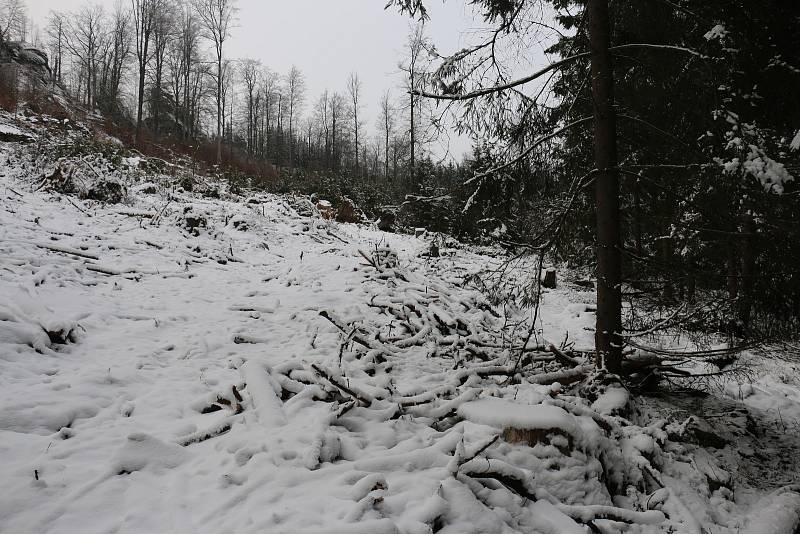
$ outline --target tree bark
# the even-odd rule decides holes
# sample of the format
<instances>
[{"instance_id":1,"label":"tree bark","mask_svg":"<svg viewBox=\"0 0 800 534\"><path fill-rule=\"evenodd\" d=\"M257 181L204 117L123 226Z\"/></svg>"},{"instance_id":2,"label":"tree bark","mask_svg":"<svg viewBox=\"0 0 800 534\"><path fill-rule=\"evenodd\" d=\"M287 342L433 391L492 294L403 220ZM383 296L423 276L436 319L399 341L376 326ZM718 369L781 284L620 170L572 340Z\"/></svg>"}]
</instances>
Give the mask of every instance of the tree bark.
<instances>
[{"instance_id":1,"label":"tree bark","mask_svg":"<svg viewBox=\"0 0 800 534\"><path fill-rule=\"evenodd\" d=\"M594 146L597 175L595 186L597 249L597 315L595 341L597 366L602 367L613 373L619 373L621 369L622 338L621 303L621 250L619 200L619 179L617 165L616 118L613 90L613 69L610 51L610 26L607 0L587 0L588 25L591 60L592 92L595 123Z\"/></svg>"},{"instance_id":2,"label":"tree bark","mask_svg":"<svg viewBox=\"0 0 800 534\"><path fill-rule=\"evenodd\" d=\"M410 103L410 154L411 180L413 184L416 179L415 174L415 144L416 140L415 135L415 105L414 88L415 90L414 81L414 76L413 65L410 76L411 80Z\"/></svg>"},{"instance_id":3,"label":"tree bark","mask_svg":"<svg viewBox=\"0 0 800 534\"><path fill-rule=\"evenodd\" d=\"M216 97L217 113L217 164L221 164L222 160L222 91L222 48L220 44L217 49L217 93Z\"/></svg>"},{"instance_id":4,"label":"tree bark","mask_svg":"<svg viewBox=\"0 0 800 534\"><path fill-rule=\"evenodd\" d=\"M743 234L741 252L741 290L738 305L738 319L745 336L750 328L751 319L754 287L755 287L756 265L757 248L755 228L755 222L750 214L743 215L742 230Z\"/></svg>"}]
</instances>

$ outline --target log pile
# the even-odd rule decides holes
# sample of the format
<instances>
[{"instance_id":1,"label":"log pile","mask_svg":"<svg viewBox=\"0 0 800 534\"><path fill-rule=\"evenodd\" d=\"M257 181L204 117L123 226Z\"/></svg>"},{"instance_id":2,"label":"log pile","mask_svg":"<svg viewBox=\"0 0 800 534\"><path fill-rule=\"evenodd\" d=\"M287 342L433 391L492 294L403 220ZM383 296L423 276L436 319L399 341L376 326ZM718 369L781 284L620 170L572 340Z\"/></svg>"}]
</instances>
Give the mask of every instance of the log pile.
<instances>
[{"instance_id":1,"label":"log pile","mask_svg":"<svg viewBox=\"0 0 800 534\"><path fill-rule=\"evenodd\" d=\"M341 342L337 359L326 363L293 361L271 369L259 388L275 387L268 397L287 406L307 399L328 405L329 417L304 460L309 469L319 469L327 462L343 460L339 442L368 421L390 427L402 423L432 432L437 438L424 447L404 454L383 456L356 462L364 471L420 470L446 461L450 479L442 479L438 499L446 501L452 510L465 505L491 508L501 499L511 515L504 521L514 529L530 528L537 510L544 509L598 532L601 525L628 524L682 524L682 506L674 495L665 493L657 467L667 433L658 425L642 428L620 415L603 414L591 404L613 386L580 356L551 345L527 346L523 335L511 333L501 314L476 293L466 297L443 286L420 283L412 273L402 271L387 250L378 249L371 254L363 253L367 282L388 290L375 292L365 305L378 313L369 321L348 321L331 309L319 310L319 318L337 331ZM487 399L503 403L509 410L492 410L488 421L470 416ZM512 412L558 414L556 422L539 421L536 417L514 421ZM432 532L452 523L445 511L428 518ZM400 383L398 377L409 376L409 369L417 369L425 381ZM271 419L276 421L279 405L270 400ZM615 497L623 495L631 507L617 507ZM576 484L584 488L579 496L569 494ZM580 396L590 390L596 399ZM382 494L390 495L392 488L383 488ZM248 379L247 392L255 386Z\"/></svg>"}]
</instances>

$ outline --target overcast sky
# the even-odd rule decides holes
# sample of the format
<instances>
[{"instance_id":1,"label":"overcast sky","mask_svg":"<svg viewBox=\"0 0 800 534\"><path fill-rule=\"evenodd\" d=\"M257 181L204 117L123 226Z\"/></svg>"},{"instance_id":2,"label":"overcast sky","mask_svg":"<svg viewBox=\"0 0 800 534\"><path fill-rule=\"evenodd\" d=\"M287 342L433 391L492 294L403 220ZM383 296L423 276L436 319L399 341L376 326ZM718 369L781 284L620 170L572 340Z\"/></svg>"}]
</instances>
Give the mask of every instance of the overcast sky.
<instances>
[{"instance_id":1,"label":"overcast sky","mask_svg":"<svg viewBox=\"0 0 800 534\"><path fill-rule=\"evenodd\" d=\"M393 8L384 10L387 0L238 0L238 22L228 46L227 55L232 58L252 57L280 73L286 73L293 64L302 70L307 80L308 94L305 112L309 112L320 93L326 89L344 92L349 73L357 71L363 82L364 116L370 133L374 132L379 98L385 89L392 89L394 95L401 96L398 66L409 31L410 19ZM455 51L468 43L477 24L464 0L429 0L431 19L426 26L426 33L443 53ZM88 0L27 0L30 18L40 26L44 26L47 15L51 9L73 11ZM450 149L459 156L467 150L469 143L464 140L455 140ZM93 0L110 11L118 0Z\"/></svg>"}]
</instances>

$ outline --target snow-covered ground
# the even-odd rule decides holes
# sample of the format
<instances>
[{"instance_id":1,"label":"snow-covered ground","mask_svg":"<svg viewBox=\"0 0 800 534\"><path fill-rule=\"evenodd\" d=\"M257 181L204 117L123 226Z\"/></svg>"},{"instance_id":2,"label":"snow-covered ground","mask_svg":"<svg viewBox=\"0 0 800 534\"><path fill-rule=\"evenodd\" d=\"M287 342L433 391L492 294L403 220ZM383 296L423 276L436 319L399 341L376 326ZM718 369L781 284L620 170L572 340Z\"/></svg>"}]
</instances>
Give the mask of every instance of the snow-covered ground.
<instances>
[{"instance_id":1,"label":"snow-covered ground","mask_svg":"<svg viewBox=\"0 0 800 534\"><path fill-rule=\"evenodd\" d=\"M289 199L264 194L252 199L213 199L164 187L165 177L132 172L125 204L106 204L36 189L47 170L17 143L0 144L0 267L0 533L280 533L317 532L487 533L684 532L782 532L768 526L797 524L800 498L795 488L771 491L798 481L795 458L767 473L765 485L730 472L730 465L769 466L769 461L749 462L767 444L786 455L796 446L800 405L797 377L789 363L773 364L754 385L731 385L726 402L739 408L749 401L756 426L778 424L770 414L778 405L785 432L731 434L717 451L669 440L683 432L679 421L654 418L665 402L632 400L640 413L636 422L619 415L630 396L615 383L596 381L592 391L574 391L567 382L591 371L587 363L570 370L541 350L522 362L518 349L529 328L531 310L492 305L474 279L502 266L504 260L459 246L444 247L442 257L428 258L429 240L299 215ZM579 347L592 346L592 293L566 284L545 294L534 344L568 338ZM749 450L739 454L736 439L746 440Z\"/></svg>"}]
</instances>

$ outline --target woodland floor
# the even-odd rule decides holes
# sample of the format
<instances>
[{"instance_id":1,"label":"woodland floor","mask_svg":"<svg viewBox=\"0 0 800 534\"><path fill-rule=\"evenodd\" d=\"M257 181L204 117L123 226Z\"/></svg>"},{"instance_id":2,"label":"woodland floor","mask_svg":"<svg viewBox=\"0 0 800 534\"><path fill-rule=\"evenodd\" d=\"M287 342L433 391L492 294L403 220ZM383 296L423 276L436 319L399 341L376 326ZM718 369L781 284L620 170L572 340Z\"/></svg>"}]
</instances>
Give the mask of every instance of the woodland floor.
<instances>
[{"instance_id":1,"label":"woodland floor","mask_svg":"<svg viewBox=\"0 0 800 534\"><path fill-rule=\"evenodd\" d=\"M637 397L594 373L576 350L565 364L546 349L567 337L578 348L589 348L593 335L593 293L569 282L571 273L559 270L560 286L544 293L532 351L520 352L533 312L493 298L522 288L534 262L520 259L501 286L496 273L508 263L496 250L471 248L442 237L441 257L427 257L430 238L380 232L372 225L338 224L298 208L297 199L271 196L213 199L168 187L166 176L132 172L124 204L105 204L60 194L42 186L36 145L0 142L0 232L0 533L191 532L362 532L543 533L624 532L790 533L800 520L800 364L749 353L753 382L722 382L702 396L679 390ZM514 427L533 431L527 442L514 442L503 430ZM10 124L24 135L44 135L36 125Z\"/></svg>"}]
</instances>

